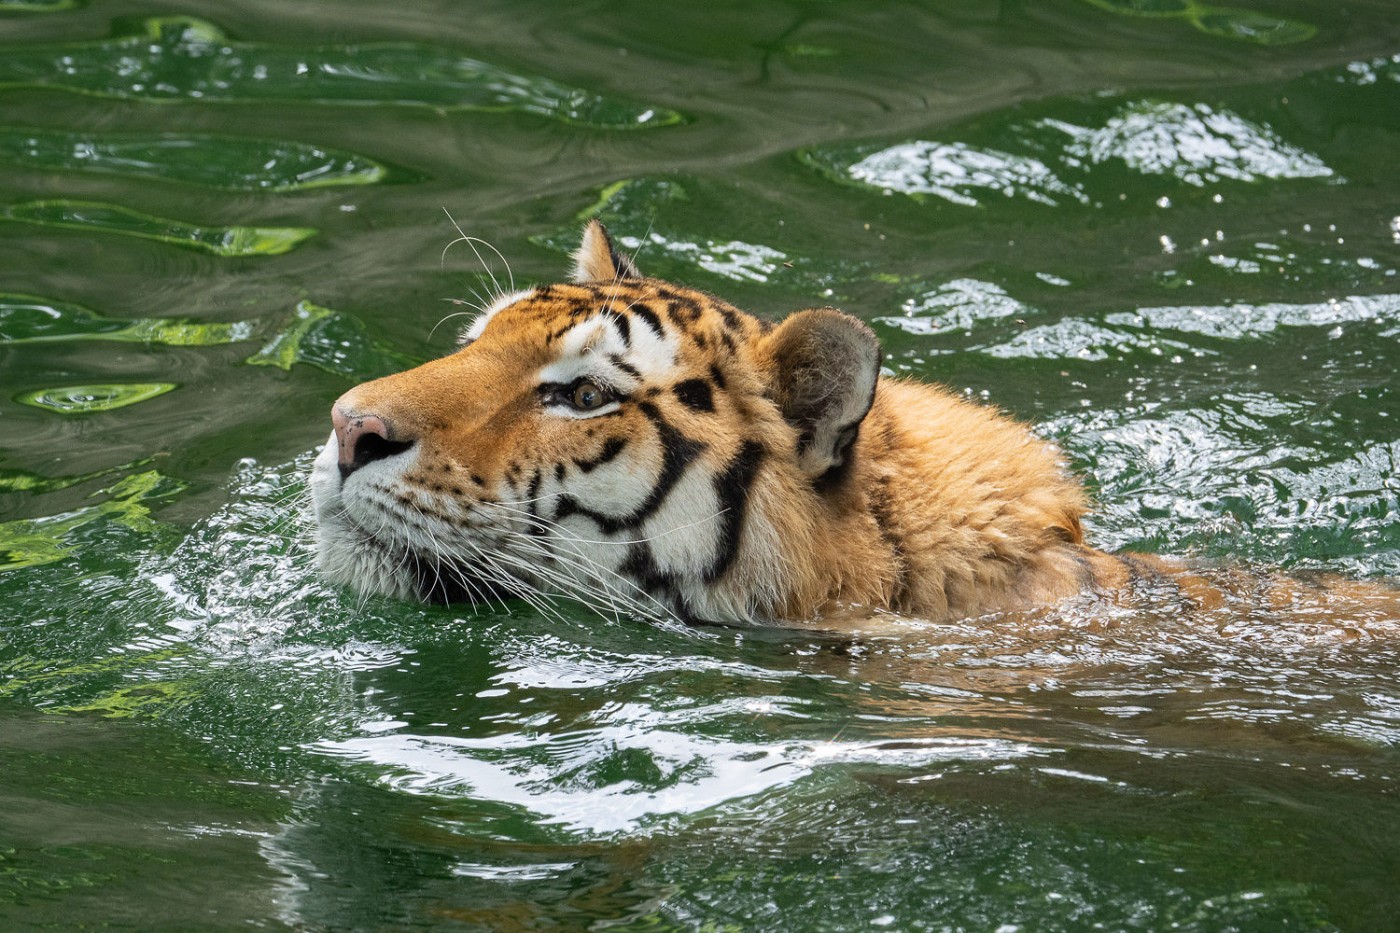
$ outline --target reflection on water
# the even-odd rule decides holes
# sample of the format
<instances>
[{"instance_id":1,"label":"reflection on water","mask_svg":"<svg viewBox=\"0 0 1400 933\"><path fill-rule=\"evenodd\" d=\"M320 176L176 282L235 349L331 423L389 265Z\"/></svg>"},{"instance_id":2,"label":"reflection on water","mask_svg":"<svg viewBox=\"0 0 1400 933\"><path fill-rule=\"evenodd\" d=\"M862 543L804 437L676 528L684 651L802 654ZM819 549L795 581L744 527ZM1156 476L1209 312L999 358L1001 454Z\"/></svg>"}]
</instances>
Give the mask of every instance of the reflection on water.
<instances>
[{"instance_id":1,"label":"reflection on water","mask_svg":"<svg viewBox=\"0 0 1400 933\"><path fill-rule=\"evenodd\" d=\"M1217 112L1203 103L1190 107L1179 104L1145 101L1127 103L1102 128L1090 129L1052 120L1044 124L1066 133L1073 140L1065 152L1075 158L1098 164L1115 158L1144 175L1169 174L1190 185L1201 187L1226 179L1244 181L1299 178L1328 177L1334 174L1318 157L1285 142L1268 129L1226 111Z\"/></svg>"},{"instance_id":2,"label":"reflection on water","mask_svg":"<svg viewBox=\"0 0 1400 933\"><path fill-rule=\"evenodd\" d=\"M851 179L876 188L911 194L931 194L964 206L975 206L980 202L974 193L979 191L1011 197L1018 195L1052 206L1065 197L1085 202L1085 195L1060 181L1046 165L1036 159L992 150L980 150L958 143L948 144L920 141L895 146L866 156L846 169Z\"/></svg>"},{"instance_id":3,"label":"reflection on water","mask_svg":"<svg viewBox=\"0 0 1400 933\"><path fill-rule=\"evenodd\" d=\"M287 774L298 786L266 798L279 825L251 827L243 816L173 821L176 836L219 840L236 863L257 855L285 923L344 916L365 900L329 901L325 878L363 871L383 891L376 850L407 847L436 868L419 873L414 896L499 918L513 904L566 901L620 873L651 891L641 902L685 907L648 886L698 861L748 879L751 897L779 882L760 866L738 867L747 851L785 860L841 851L843 871L871 881L890 868L890 846L958 888L1010 851L1022 851L1023 870L1050 871L1034 889L1092 901L1096 874L1070 870L1059 845L1093 830L1082 808L1127 808L1150 834L1220 806L1181 795L1197 779L1249 799L1293 771L1310 776L1289 794L1325 795L1346 812L1388 794L1400 739L1400 613L1373 614L1361 603L1307 596L1270 615L1254 615L1250 601L1186 615L1150 598L1126 607L1089 599L1050 611L936 625L897 616L834 619L821 629L659 629L580 614L563 624L510 613L413 609L330 591L308 572L305 529L293 515L305 462L274 469L242 468L229 505L176 545L108 572L146 580L138 593L101 585L66 613L73 620L108 605L100 624L58 636L107 662L66 667L42 660L51 625L8 637L32 648L24 665L11 656L5 701L162 722L207 751L268 776ZM1249 917L1288 917L1317 907L1306 891L1250 868L1255 899L1200 907L1213 924L1244 902ZM1159 850L1127 837L1115 843L1123 854L1168 871L1204 857L1186 846ZM1147 886L1162 917L1203 890L1188 877L1179 888ZM434 880L448 877L486 884L488 909ZM56 832L28 824L21 838L52 846ZM887 909L902 917L920 901L911 888ZM989 890L958 909L990 910ZM20 608L42 623L38 603Z\"/></svg>"},{"instance_id":4,"label":"reflection on water","mask_svg":"<svg viewBox=\"0 0 1400 933\"><path fill-rule=\"evenodd\" d=\"M154 216L112 204L63 200L47 200L10 205L0 212L0 220L93 233L106 233L151 240L228 257L279 255L290 250L318 232L312 228L233 226L225 227L197 225L178 220Z\"/></svg>"},{"instance_id":5,"label":"reflection on water","mask_svg":"<svg viewBox=\"0 0 1400 933\"><path fill-rule=\"evenodd\" d=\"M101 135L4 128L0 130L0 160L25 168L90 172L181 182L231 190L296 190L330 186L375 184L387 176L385 167L365 157L286 141L268 141L192 134L130 135Z\"/></svg>"},{"instance_id":6,"label":"reflection on water","mask_svg":"<svg viewBox=\"0 0 1400 933\"><path fill-rule=\"evenodd\" d=\"M208 101L298 101L351 104L404 104L491 110L520 110L587 125L621 128L678 123L681 115L663 108L641 106L562 85L546 78L516 74L501 67L429 46L381 43L334 47L267 45L235 42L210 23L198 19L173 17L144 20L138 28L102 41L52 46L9 47L0 59L0 85L54 87L111 97Z\"/></svg>"},{"instance_id":7,"label":"reflection on water","mask_svg":"<svg viewBox=\"0 0 1400 933\"><path fill-rule=\"evenodd\" d=\"M922 140L885 147L815 147L802 152L803 160L831 178L881 192L934 197L965 207L976 207L992 200L1023 199L1048 206L1094 203L1101 207L1119 193L1114 175L1095 170L1100 165L1121 166L1142 176L1166 176L1199 189L1222 182L1325 178L1340 181L1320 157L1283 139L1269 127L1204 103L1188 104L1156 100L1052 101L1037 106L1047 116L1029 120L1013 111L993 122L973 128L974 137L992 139L1011 151L958 141L940 142Z\"/></svg>"},{"instance_id":8,"label":"reflection on water","mask_svg":"<svg viewBox=\"0 0 1400 933\"><path fill-rule=\"evenodd\" d=\"M1073 855L1124 812L1149 835L1209 815L1240 832L1276 834L1251 816L1249 802L1289 774L1310 775L1287 794L1326 797L1342 814L1385 797L1400 744L1400 638L1394 613L1370 626L1353 607L1306 604L1264 618L1233 607L1197 614L1085 602L1049 612L936 625L894 616L837 620L824 630L658 629L578 615L573 625L487 612L475 615L356 602L307 574L304 530L287 513L302 492L301 465L241 471L230 504L166 555L141 560L148 591L89 633L113 660L103 670L14 669L10 699L157 720L260 773L305 775L290 796L272 795L275 829L207 816L175 825L194 838L220 840L235 862L258 855L285 923L354 915L406 883L383 873L387 851L411 851L420 863L410 898L498 924L526 905L564 905L623 883L640 886L620 902L678 911L708 904L712 892L683 880L697 863L737 884L747 911L783 885L764 860L777 859L802 876L834 867L867 885L899 863L938 874L961 916L975 918L1002 901L975 879L1038 877L1031 890L1097 905L1104 916L1124 918L1096 868ZM1220 850L1241 879L1229 897L1204 905L1203 853L1181 842L1160 848L1125 835L1113 844L1120 855L1153 867L1134 883L1153 898L1152 917L1171 918L1189 901L1213 924L1237 917L1290 918L1318 907L1308 891ZM367 891L347 901L333 895L325 879L364 875ZM913 917L924 889L903 886L884 910ZM1240 810L1186 792L1196 780L1243 798ZM484 886L454 892L447 877ZM1147 879L1189 872L1165 887ZM793 909L815 919L816 901Z\"/></svg>"},{"instance_id":9,"label":"reflection on water","mask_svg":"<svg viewBox=\"0 0 1400 933\"><path fill-rule=\"evenodd\" d=\"M1400 616L1380 577L1400 577L1400 287L1397 282L1395 22L1372 3L1214 8L1193 0L1055 5L965 4L890 13L878 3L626 8L476 3L470 15L421 4L222 10L230 34L185 17L110 24L97 5L0 2L4 23L0 268L0 826L0 915L31 928L491 929L1385 929L1400 909L1391 868L1400 856ZM1194 612L1161 592L950 623L852 611L813 627L650 626L569 606L548 620L521 605L429 609L330 589L314 572L303 511L308 449L324 435L326 405L350 385L449 350L444 320L479 270L451 251L443 209L500 250L520 283L558 278L584 217L601 216L646 271L707 288L761 314L831 302L866 318L883 339L888 370L1000 404L1060 444L1095 496L1094 541L1195 558L1226 595Z\"/></svg>"},{"instance_id":10,"label":"reflection on water","mask_svg":"<svg viewBox=\"0 0 1400 933\"><path fill-rule=\"evenodd\" d=\"M180 346L208 346L245 340L253 334L252 322L223 323L198 322L187 319L126 319L106 317L79 305L35 296L0 293L0 344L89 340L113 341Z\"/></svg>"}]
</instances>

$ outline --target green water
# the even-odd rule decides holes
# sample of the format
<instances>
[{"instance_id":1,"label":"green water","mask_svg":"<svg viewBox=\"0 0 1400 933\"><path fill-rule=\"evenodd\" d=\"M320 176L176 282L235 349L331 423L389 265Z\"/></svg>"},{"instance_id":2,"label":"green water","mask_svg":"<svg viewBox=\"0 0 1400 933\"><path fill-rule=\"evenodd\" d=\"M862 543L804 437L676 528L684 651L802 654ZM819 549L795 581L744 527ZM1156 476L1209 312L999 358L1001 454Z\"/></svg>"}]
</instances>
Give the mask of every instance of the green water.
<instances>
[{"instance_id":1,"label":"green water","mask_svg":"<svg viewBox=\"0 0 1400 933\"><path fill-rule=\"evenodd\" d=\"M1392 1L1240 0L1236 7L1179 0L672 3L448 2L138 5L121 0L0 0L0 928L382 930L1166 930L1395 929L1400 907L1400 641L1342 637L1345 617L1265 620L1074 612L938 626L889 617L851 633L724 627L677 629L571 611L432 609L349 595L318 580L308 554L303 477L335 397L355 382L447 351L464 305L489 282L448 219L501 249L517 282L558 279L582 218L601 215L652 273L711 290L763 315L832 303L870 320L885 343L889 370L943 383L1023 416L1063 446L1100 503L1090 531L1098 544L1361 577L1400 576L1400 18Z\"/></svg>"}]
</instances>

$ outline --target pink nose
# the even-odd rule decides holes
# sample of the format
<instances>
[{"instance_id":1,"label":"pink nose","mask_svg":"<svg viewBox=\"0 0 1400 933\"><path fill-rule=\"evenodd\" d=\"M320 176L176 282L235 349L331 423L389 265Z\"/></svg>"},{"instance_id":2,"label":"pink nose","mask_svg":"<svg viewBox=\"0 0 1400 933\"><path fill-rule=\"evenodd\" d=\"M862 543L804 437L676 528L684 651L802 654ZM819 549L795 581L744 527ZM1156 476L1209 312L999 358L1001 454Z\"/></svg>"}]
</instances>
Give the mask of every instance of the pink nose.
<instances>
[{"instance_id":1,"label":"pink nose","mask_svg":"<svg viewBox=\"0 0 1400 933\"><path fill-rule=\"evenodd\" d=\"M338 467L343 478L369 463L396 455L410 448L413 443L395 440L388 424L379 416L372 414L348 414L338 404L332 408L332 422L338 442Z\"/></svg>"}]
</instances>

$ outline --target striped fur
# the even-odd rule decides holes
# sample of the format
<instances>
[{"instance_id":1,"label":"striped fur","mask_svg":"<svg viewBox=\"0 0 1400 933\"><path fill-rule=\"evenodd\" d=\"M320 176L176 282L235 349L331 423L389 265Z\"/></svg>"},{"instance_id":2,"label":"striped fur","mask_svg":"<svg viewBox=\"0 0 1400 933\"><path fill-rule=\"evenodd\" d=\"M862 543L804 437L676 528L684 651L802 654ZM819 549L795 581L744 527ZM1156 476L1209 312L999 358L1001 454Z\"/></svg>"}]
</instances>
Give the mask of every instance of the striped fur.
<instances>
[{"instance_id":1,"label":"striped fur","mask_svg":"<svg viewBox=\"0 0 1400 933\"><path fill-rule=\"evenodd\" d=\"M707 294L638 275L595 222L586 231L572 283L541 286L500 298L467 328L461 350L415 369L355 387L336 403L342 417L385 425L383 437L348 452L334 433L313 473L320 562L331 577L364 591L444 601L520 596L549 612L555 595L573 596L606 613L713 620L806 620L854 606L945 619L1048 604L1076 593L1160 590L1201 606L1230 589L1159 558L1105 554L1086 545L1081 528L1086 498L1053 449L1014 421L934 387L878 376L879 349L865 325L831 310L801 312L775 327Z\"/></svg>"}]
</instances>

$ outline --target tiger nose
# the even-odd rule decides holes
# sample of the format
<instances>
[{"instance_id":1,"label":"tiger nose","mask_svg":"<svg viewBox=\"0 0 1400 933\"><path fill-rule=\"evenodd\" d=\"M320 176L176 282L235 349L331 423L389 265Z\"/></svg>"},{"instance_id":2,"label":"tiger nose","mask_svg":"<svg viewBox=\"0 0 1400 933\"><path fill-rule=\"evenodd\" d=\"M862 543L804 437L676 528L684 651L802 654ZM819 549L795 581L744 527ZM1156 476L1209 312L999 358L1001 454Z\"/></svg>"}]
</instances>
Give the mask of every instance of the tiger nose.
<instances>
[{"instance_id":1,"label":"tiger nose","mask_svg":"<svg viewBox=\"0 0 1400 933\"><path fill-rule=\"evenodd\" d=\"M413 441L396 437L389 424L380 416L370 413L351 414L337 404L332 409L333 428L338 441L338 466L342 479L348 478L353 472L375 461L387 459L405 451L413 446Z\"/></svg>"}]
</instances>

